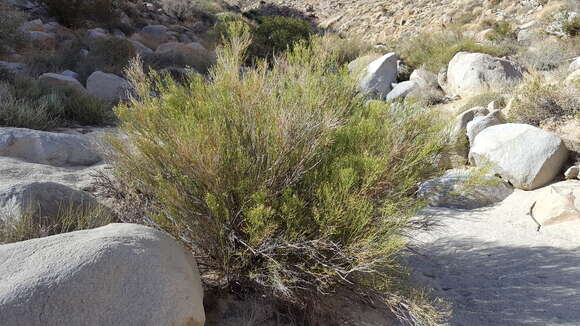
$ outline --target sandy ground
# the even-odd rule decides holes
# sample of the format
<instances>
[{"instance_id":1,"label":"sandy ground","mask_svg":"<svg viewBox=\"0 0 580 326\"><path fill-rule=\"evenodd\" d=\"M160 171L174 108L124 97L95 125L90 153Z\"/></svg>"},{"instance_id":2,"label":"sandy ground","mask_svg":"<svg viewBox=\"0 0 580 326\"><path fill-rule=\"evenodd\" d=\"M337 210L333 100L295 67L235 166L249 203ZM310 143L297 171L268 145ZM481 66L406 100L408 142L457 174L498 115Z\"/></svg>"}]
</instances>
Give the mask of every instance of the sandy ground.
<instances>
[{"instance_id":1,"label":"sandy ground","mask_svg":"<svg viewBox=\"0 0 580 326\"><path fill-rule=\"evenodd\" d=\"M517 190L507 199L495 206L476 210L465 210L430 208L425 211L438 225L427 231L422 231L414 236L413 248L417 253L408 258L414 270L414 278L435 290L435 294L447 299L453 306L453 316L449 325L474 326L486 325L502 326L557 325L580 326L580 221L569 222L553 226L540 228L528 214L530 207L547 188L529 192ZM580 187L580 181L566 181L555 185L567 187Z\"/></svg>"}]
</instances>

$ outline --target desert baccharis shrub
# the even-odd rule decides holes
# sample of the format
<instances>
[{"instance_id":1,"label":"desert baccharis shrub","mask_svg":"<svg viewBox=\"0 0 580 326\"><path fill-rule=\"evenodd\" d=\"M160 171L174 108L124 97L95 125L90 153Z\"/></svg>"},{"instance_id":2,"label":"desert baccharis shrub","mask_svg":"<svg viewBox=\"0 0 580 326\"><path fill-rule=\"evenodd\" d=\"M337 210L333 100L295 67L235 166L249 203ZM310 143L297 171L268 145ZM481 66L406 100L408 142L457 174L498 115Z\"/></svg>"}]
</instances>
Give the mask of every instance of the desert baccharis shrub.
<instances>
[{"instance_id":1,"label":"desert baccharis shrub","mask_svg":"<svg viewBox=\"0 0 580 326\"><path fill-rule=\"evenodd\" d=\"M116 120L111 105L89 95L78 94L72 90L59 90L43 88L37 80L21 76L17 76L11 83L0 83L0 120L0 126L29 128L39 130L49 130L67 125L72 122L88 125L106 125L113 124Z\"/></svg>"},{"instance_id":2,"label":"desert baccharis shrub","mask_svg":"<svg viewBox=\"0 0 580 326\"><path fill-rule=\"evenodd\" d=\"M11 49L22 47L26 42L26 36L18 29L26 20L26 15L22 12L13 7L6 4L0 3L0 21L2 22L0 25L0 55L1 55L7 52Z\"/></svg>"},{"instance_id":3,"label":"desert baccharis shrub","mask_svg":"<svg viewBox=\"0 0 580 326\"><path fill-rule=\"evenodd\" d=\"M150 208L146 210L147 217L182 241L195 252L204 275L224 281L229 287L237 284L270 292L295 304L304 305L312 298L344 286L353 288L401 307L400 297L404 269L400 260L411 218L423 204L414 198L417 182L435 172L433 166L443 147L440 126L432 121L429 111L408 107L391 107L383 102L366 107L347 68L336 64L336 56L317 41L297 45L288 53L277 58L274 64L261 63L240 72L245 59L243 53L251 42L249 34L237 29L228 43L217 50L218 58L207 79L191 74L185 84L175 82L166 75L146 74L138 63L127 73L135 86L136 95L131 102L115 108L128 139L112 141L117 150L116 175L149 199ZM441 316L422 305L410 312L420 320Z\"/></svg>"},{"instance_id":4,"label":"desert baccharis shrub","mask_svg":"<svg viewBox=\"0 0 580 326\"><path fill-rule=\"evenodd\" d=\"M162 8L169 14L174 16L182 21L190 21L197 18L202 17L210 18L221 10L219 2L214 0L162 0L158 2Z\"/></svg>"},{"instance_id":5,"label":"desert baccharis shrub","mask_svg":"<svg viewBox=\"0 0 580 326\"><path fill-rule=\"evenodd\" d=\"M503 56L508 54L512 49L486 43L479 43L472 39L464 36L459 33L453 33L443 32L441 33L423 33L411 39L406 43L400 46L399 52L404 62L416 68L423 67L428 70L436 73L443 67L448 64L455 54L462 51L467 52L485 53L495 56Z\"/></svg>"},{"instance_id":6,"label":"desert baccharis shrub","mask_svg":"<svg viewBox=\"0 0 580 326\"><path fill-rule=\"evenodd\" d=\"M248 50L251 57L258 57L263 58L270 57L288 49L298 42L308 40L314 32L312 27L307 21L297 18L278 16L263 16L258 19L258 24L253 33L253 40Z\"/></svg>"},{"instance_id":7,"label":"desert baccharis shrub","mask_svg":"<svg viewBox=\"0 0 580 326\"><path fill-rule=\"evenodd\" d=\"M533 73L526 76L525 81L515 90L513 95L514 99L511 110L509 112L509 116L519 122L527 123L533 125L539 126L542 121L549 119L558 119L576 116L580 110L580 99L575 88L562 85L548 83L542 76L536 73Z\"/></svg>"}]
</instances>

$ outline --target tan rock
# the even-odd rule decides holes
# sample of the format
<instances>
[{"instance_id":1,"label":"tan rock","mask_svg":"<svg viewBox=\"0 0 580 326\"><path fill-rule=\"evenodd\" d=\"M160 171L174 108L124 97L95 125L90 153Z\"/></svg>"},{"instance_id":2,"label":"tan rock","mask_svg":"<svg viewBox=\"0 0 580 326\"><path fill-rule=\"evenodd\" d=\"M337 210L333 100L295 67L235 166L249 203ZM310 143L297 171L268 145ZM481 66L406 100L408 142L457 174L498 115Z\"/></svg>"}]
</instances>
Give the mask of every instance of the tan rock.
<instances>
[{"instance_id":1,"label":"tan rock","mask_svg":"<svg viewBox=\"0 0 580 326\"><path fill-rule=\"evenodd\" d=\"M580 187L572 189L559 189L551 185L544 195L539 197L532 209L532 217L542 226L547 226L575 220L580 220L580 215L579 204L577 198L580 194Z\"/></svg>"}]
</instances>

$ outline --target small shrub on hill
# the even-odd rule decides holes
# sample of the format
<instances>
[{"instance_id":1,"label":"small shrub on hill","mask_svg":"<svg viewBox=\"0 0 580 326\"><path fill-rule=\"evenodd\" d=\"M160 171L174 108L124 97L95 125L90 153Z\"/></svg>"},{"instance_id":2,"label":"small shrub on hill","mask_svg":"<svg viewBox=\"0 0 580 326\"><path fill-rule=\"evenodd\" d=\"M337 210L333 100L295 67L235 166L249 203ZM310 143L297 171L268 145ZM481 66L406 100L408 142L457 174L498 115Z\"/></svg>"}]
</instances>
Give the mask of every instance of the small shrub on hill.
<instances>
[{"instance_id":1,"label":"small shrub on hill","mask_svg":"<svg viewBox=\"0 0 580 326\"><path fill-rule=\"evenodd\" d=\"M448 64L455 54L462 51L469 52L485 53L495 56L504 56L510 53L511 49L491 44L478 43L472 39L464 36L459 33L424 33L413 38L407 43L402 45L399 50L402 59L408 64L416 68L423 67L428 70L436 73L443 67Z\"/></svg>"},{"instance_id":2,"label":"small shrub on hill","mask_svg":"<svg viewBox=\"0 0 580 326\"><path fill-rule=\"evenodd\" d=\"M511 24L508 22L503 21L501 22L495 22L492 26L493 32L488 35L487 34L487 38L492 41L498 41L513 40L517 39L517 35Z\"/></svg>"},{"instance_id":3,"label":"small shrub on hill","mask_svg":"<svg viewBox=\"0 0 580 326\"><path fill-rule=\"evenodd\" d=\"M109 23L117 18L116 5L114 0L41 0L46 6L50 15L55 17L63 25L69 27L76 27L83 26L86 22L86 20L90 19L100 23Z\"/></svg>"},{"instance_id":4,"label":"small shrub on hill","mask_svg":"<svg viewBox=\"0 0 580 326\"><path fill-rule=\"evenodd\" d=\"M258 25L254 32L253 41L249 49L249 55L262 58L270 57L288 49L298 42L308 40L314 31L309 23L301 19L279 16L265 16L258 19Z\"/></svg>"},{"instance_id":5,"label":"small shrub on hill","mask_svg":"<svg viewBox=\"0 0 580 326\"><path fill-rule=\"evenodd\" d=\"M580 34L580 16L575 16L575 17L564 22L562 27L564 32L569 36L574 37L579 36Z\"/></svg>"},{"instance_id":6,"label":"small shrub on hill","mask_svg":"<svg viewBox=\"0 0 580 326\"><path fill-rule=\"evenodd\" d=\"M185 84L177 83L166 75L146 75L138 63L132 67L128 75L136 87L137 96L129 103L118 106L116 110L128 139L112 142L117 149L116 173L133 191L149 199L145 218L153 221L182 241L196 253L204 274L232 286L240 285L274 294L278 298L305 307L310 302L324 302L323 295L342 287L353 288L381 302L388 302L394 310L404 307L420 325L436 325L440 316L426 303L410 303L410 294L401 289L404 272L400 258L405 242L404 234L411 228L410 219L423 204L414 198L417 182L432 175L443 146L440 126L432 120L428 110L377 103L366 107L363 98L357 95L357 84L346 68L336 63L336 52L327 52L317 37L309 46L298 44L288 54L279 56L270 65L262 61L240 73L246 48L251 44L249 33L236 29L225 47L218 49L217 63L210 71L210 80L191 74Z\"/></svg>"},{"instance_id":7,"label":"small shrub on hill","mask_svg":"<svg viewBox=\"0 0 580 326\"><path fill-rule=\"evenodd\" d=\"M580 110L580 100L575 89L563 87L562 85L556 85L548 84L540 75L532 74L527 76L525 82L513 93L514 101L509 112L510 117L519 122L527 123L533 125L539 126L541 122L547 119L560 119L567 116L569 117L577 115Z\"/></svg>"}]
</instances>

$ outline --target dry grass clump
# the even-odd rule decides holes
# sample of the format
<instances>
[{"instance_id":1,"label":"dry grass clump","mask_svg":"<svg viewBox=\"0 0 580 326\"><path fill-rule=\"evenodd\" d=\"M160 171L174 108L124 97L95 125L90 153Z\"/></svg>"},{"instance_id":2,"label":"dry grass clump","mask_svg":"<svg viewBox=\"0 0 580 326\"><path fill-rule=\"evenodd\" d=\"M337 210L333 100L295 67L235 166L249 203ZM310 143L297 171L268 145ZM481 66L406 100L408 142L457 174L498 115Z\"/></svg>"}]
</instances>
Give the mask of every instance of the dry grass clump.
<instances>
[{"instance_id":1,"label":"dry grass clump","mask_svg":"<svg viewBox=\"0 0 580 326\"><path fill-rule=\"evenodd\" d=\"M432 121L429 111L380 103L365 107L363 98L357 95L357 84L345 67L336 63L337 52L330 51L317 36L310 44L298 44L286 54L279 56L270 64L260 61L253 67L241 69L245 51L251 43L248 30L231 29L232 37L218 52L217 64L210 70L209 81L192 73L185 84L177 83L166 75L146 75L137 63L128 73L136 89L136 98L116 109L128 139L113 142L118 151L116 169L117 177L149 202L146 216L190 247L196 255L205 275L210 275L229 288L240 286L273 294L277 298L300 306L310 313L319 313L308 303L324 301L324 295L340 288L350 288L379 302L386 303L403 318L417 325L437 325L443 316L429 302L417 300L403 284L405 272L400 258L406 242L404 234L412 228L411 218L422 205L413 197L417 182L433 174L433 167L443 148L440 126Z\"/></svg>"},{"instance_id":2,"label":"dry grass clump","mask_svg":"<svg viewBox=\"0 0 580 326\"><path fill-rule=\"evenodd\" d=\"M469 52L485 53L495 56L504 56L510 53L512 49L492 44L485 43L478 43L473 39L466 37L459 33L425 33L417 36L401 46L398 52L406 63L416 68L423 67L428 70L436 73L443 67L448 64L455 54L462 51Z\"/></svg>"},{"instance_id":3,"label":"dry grass clump","mask_svg":"<svg viewBox=\"0 0 580 326\"><path fill-rule=\"evenodd\" d=\"M547 39L534 44L534 46L526 48L527 49L517 55L518 61L530 70L543 71L548 71L557 69L563 65L568 65L570 60L577 56L580 50L580 42L570 42L569 40Z\"/></svg>"},{"instance_id":4,"label":"dry grass clump","mask_svg":"<svg viewBox=\"0 0 580 326\"><path fill-rule=\"evenodd\" d=\"M532 125L539 126L542 121L549 119L561 119L565 117L576 116L580 110L580 99L575 89L561 85L548 84L539 74L529 74L520 87L516 89L513 95L514 99L512 106L509 112L509 116L519 122L527 123Z\"/></svg>"},{"instance_id":5,"label":"dry grass clump","mask_svg":"<svg viewBox=\"0 0 580 326\"><path fill-rule=\"evenodd\" d=\"M0 216L0 245L44 237L52 235L100 227L118 221L109 211L101 208L87 207L74 207L71 205L67 207L63 207L56 217L49 218L27 213L20 217L10 216Z\"/></svg>"}]
</instances>

